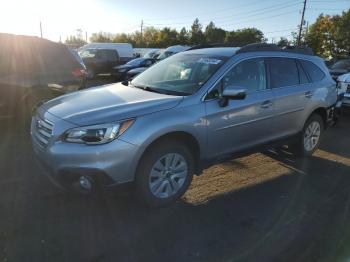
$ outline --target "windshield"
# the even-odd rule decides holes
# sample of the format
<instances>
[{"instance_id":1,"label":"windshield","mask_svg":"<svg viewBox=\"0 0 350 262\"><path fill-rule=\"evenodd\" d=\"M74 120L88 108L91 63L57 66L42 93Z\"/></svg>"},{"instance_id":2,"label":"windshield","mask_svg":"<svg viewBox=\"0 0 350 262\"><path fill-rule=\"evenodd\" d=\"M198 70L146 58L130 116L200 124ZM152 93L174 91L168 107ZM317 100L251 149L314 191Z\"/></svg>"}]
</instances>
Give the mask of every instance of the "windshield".
<instances>
[{"instance_id":1,"label":"windshield","mask_svg":"<svg viewBox=\"0 0 350 262\"><path fill-rule=\"evenodd\" d=\"M82 51L79 51L79 54L81 58L91 58L95 57L97 53L97 49L86 49Z\"/></svg>"},{"instance_id":2,"label":"windshield","mask_svg":"<svg viewBox=\"0 0 350 262\"><path fill-rule=\"evenodd\" d=\"M143 61L145 60L142 58L136 58L138 59L134 59L128 62L127 65L136 66L138 65Z\"/></svg>"},{"instance_id":3,"label":"windshield","mask_svg":"<svg viewBox=\"0 0 350 262\"><path fill-rule=\"evenodd\" d=\"M160 52L159 50L154 50L156 51L151 51L146 53L143 57L144 58L157 58L159 56Z\"/></svg>"},{"instance_id":4,"label":"windshield","mask_svg":"<svg viewBox=\"0 0 350 262\"><path fill-rule=\"evenodd\" d=\"M158 60L162 60L176 53L173 52L171 51L164 51L161 53L160 54L157 58Z\"/></svg>"},{"instance_id":5,"label":"windshield","mask_svg":"<svg viewBox=\"0 0 350 262\"><path fill-rule=\"evenodd\" d=\"M135 78L131 83L133 86L154 89L168 93L187 95L195 93L216 71L227 59L227 57L196 54L192 54L180 53L156 64Z\"/></svg>"},{"instance_id":6,"label":"windshield","mask_svg":"<svg viewBox=\"0 0 350 262\"><path fill-rule=\"evenodd\" d=\"M331 69L340 70L350 70L350 60L341 60L337 62L331 66Z\"/></svg>"}]
</instances>

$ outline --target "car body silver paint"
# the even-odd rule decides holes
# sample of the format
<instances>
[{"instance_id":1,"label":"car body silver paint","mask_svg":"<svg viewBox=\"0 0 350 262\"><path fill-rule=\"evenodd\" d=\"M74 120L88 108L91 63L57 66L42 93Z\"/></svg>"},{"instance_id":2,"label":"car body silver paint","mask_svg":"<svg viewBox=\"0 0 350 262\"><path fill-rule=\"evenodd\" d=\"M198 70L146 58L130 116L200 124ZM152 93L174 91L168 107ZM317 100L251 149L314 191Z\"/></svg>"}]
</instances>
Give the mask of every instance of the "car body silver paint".
<instances>
[{"instance_id":1,"label":"car body silver paint","mask_svg":"<svg viewBox=\"0 0 350 262\"><path fill-rule=\"evenodd\" d=\"M80 92L55 99L43 105L39 110L39 114L54 123L53 135L47 148L42 151L34 140L33 146L37 156L49 166L53 175L63 169L81 167L101 169L118 184L134 180L137 166L147 147L160 137L173 132L184 132L193 136L199 145L201 160L211 159L230 152L240 151L246 148L300 132L307 119L314 110L321 107L326 109L335 104L337 99L335 83L330 76L322 60L316 57L312 57L299 54L280 52L250 52L232 56L197 92L189 96L181 97L163 95L124 86L120 84L106 86ZM325 72L326 76L322 81L316 83L258 91L250 94L243 100L231 100L227 107L220 107L217 99L205 100L205 96L230 68L243 60L257 57L278 57L295 58L309 60L316 64ZM62 142L61 136L67 130L73 127L118 121L132 118L136 119L130 128L117 139L107 144L92 146ZM271 107L266 108L260 108L263 101L272 101ZM310 98L305 98L305 92L313 92Z\"/></svg>"}]
</instances>

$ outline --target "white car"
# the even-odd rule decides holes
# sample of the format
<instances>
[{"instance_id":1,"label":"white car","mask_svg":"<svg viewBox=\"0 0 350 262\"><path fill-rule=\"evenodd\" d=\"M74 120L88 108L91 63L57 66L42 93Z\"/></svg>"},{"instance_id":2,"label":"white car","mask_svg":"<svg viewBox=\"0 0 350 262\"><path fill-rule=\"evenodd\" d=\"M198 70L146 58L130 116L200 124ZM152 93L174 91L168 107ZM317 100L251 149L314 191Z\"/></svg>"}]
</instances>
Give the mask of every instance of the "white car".
<instances>
[{"instance_id":1,"label":"white car","mask_svg":"<svg viewBox=\"0 0 350 262\"><path fill-rule=\"evenodd\" d=\"M350 73L346 73L348 74L344 74L338 77L337 82L338 80L338 86L339 90L338 92L341 97L343 97L342 104L349 107L350 105Z\"/></svg>"}]
</instances>

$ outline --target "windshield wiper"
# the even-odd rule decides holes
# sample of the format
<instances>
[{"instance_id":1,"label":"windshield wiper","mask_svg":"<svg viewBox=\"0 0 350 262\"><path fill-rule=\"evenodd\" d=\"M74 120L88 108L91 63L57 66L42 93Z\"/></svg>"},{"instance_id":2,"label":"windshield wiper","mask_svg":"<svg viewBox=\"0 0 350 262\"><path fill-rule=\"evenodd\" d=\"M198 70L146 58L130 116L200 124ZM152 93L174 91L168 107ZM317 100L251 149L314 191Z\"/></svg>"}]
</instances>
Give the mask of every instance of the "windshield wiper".
<instances>
[{"instance_id":1,"label":"windshield wiper","mask_svg":"<svg viewBox=\"0 0 350 262\"><path fill-rule=\"evenodd\" d=\"M161 93L158 89L147 86L136 85L132 85L133 87L138 88L143 90L157 93Z\"/></svg>"}]
</instances>

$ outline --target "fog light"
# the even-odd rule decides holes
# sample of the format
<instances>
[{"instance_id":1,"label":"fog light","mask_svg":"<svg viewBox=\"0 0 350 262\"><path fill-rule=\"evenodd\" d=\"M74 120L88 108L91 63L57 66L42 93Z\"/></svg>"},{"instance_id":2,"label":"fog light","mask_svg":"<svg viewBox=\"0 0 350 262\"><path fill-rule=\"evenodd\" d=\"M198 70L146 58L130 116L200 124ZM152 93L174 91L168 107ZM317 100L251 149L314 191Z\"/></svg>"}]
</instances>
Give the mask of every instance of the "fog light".
<instances>
[{"instance_id":1,"label":"fog light","mask_svg":"<svg viewBox=\"0 0 350 262\"><path fill-rule=\"evenodd\" d=\"M90 191L92 188L92 184L89 178L85 176L80 176L79 179L79 183L80 187L86 190Z\"/></svg>"}]
</instances>

